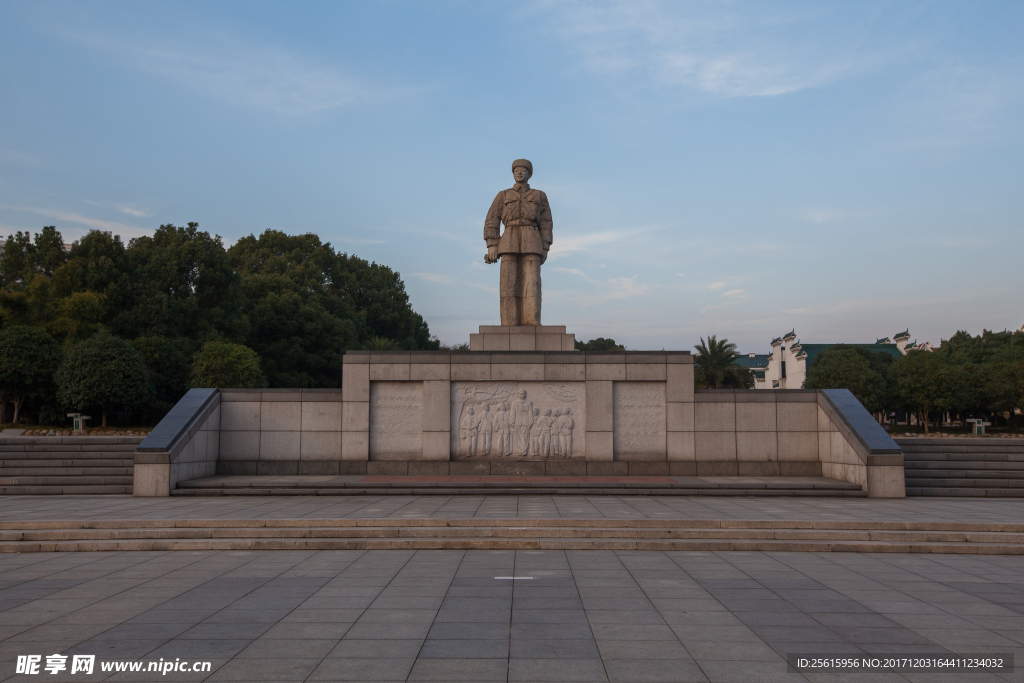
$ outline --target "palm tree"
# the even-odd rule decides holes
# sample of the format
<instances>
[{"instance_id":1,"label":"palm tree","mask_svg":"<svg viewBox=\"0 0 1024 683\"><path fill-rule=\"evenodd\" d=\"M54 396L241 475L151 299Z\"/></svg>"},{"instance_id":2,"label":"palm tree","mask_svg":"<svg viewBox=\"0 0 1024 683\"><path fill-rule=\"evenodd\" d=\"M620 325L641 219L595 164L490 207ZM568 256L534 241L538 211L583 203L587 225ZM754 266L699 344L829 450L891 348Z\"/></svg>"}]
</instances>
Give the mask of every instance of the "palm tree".
<instances>
[{"instance_id":1,"label":"palm tree","mask_svg":"<svg viewBox=\"0 0 1024 683\"><path fill-rule=\"evenodd\" d=\"M734 360L739 356L736 345L724 338L719 341L715 335L709 335L706 343L702 336L699 344L695 346L697 353L694 362L699 373L698 383L703 385L707 388L721 388L725 387L742 388L752 388L754 383L752 374L748 368L734 364Z\"/></svg>"}]
</instances>

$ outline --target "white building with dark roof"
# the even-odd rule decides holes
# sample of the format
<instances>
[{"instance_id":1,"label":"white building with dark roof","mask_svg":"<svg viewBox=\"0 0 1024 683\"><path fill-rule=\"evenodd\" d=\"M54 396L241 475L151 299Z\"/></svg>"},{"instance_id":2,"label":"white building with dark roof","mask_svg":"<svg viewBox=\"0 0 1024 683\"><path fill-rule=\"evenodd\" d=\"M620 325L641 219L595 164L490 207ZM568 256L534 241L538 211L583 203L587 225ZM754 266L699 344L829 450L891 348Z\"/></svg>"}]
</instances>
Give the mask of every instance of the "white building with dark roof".
<instances>
[{"instance_id":1,"label":"white building with dark roof","mask_svg":"<svg viewBox=\"0 0 1024 683\"><path fill-rule=\"evenodd\" d=\"M803 387L807 369L816 356L823 351L839 344L864 348L870 351L887 353L896 358L904 356L911 350L934 350L930 342L919 343L910 341L909 329L894 336L877 339L874 343L804 343L798 340L794 330L771 341L772 352L768 354L744 354L737 358L734 362L751 370L754 375L756 389L798 389Z\"/></svg>"}]
</instances>

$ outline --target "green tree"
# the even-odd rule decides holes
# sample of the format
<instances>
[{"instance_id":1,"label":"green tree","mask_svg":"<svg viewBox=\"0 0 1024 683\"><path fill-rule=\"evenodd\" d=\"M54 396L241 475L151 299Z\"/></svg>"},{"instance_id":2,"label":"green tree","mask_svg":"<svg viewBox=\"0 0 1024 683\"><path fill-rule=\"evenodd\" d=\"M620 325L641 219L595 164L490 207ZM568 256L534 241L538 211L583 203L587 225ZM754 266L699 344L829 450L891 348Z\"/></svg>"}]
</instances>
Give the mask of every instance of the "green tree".
<instances>
[{"instance_id":1,"label":"green tree","mask_svg":"<svg viewBox=\"0 0 1024 683\"><path fill-rule=\"evenodd\" d=\"M12 326L0 332L0 390L6 400L10 400L14 407L14 424L19 421L22 406L26 398L32 396L46 398L52 395L54 374L61 362L61 348L54 338L41 329L27 326Z\"/></svg>"},{"instance_id":2,"label":"green tree","mask_svg":"<svg viewBox=\"0 0 1024 683\"><path fill-rule=\"evenodd\" d=\"M196 348L204 341L220 338L242 340L248 327L242 312L241 278L232 266L220 238L200 230L197 223L189 222L185 228L169 224L161 225L152 236L132 239L125 253L125 267L130 276L130 285L121 294L122 307L112 316L111 326L114 333L127 338L156 336L193 339Z\"/></svg>"},{"instance_id":3,"label":"green tree","mask_svg":"<svg viewBox=\"0 0 1024 683\"><path fill-rule=\"evenodd\" d=\"M754 387L755 382L753 374L749 369L735 364L734 360L739 357L736 345L724 338L719 341L715 335L709 335L706 342L702 336L699 344L695 346L697 353L694 359L695 369L695 384L703 388L732 388L749 389Z\"/></svg>"},{"instance_id":4,"label":"green tree","mask_svg":"<svg viewBox=\"0 0 1024 683\"><path fill-rule=\"evenodd\" d=\"M189 390L193 359L198 347L192 340L185 338L172 338L154 335L134 339L131 343L141 354L150 373L155 399L161 403L172 406Z\"/></svg>"},{"instance_id":5,"label":"green tree","mask_svg":"<svg viewBox=\"0 0 1024 683\"><path fill-rule=\"evenodd\" d=\"M259 356L251 349L243 345L214 341L205 343L193 359L190 383L192 387L221 388L221 387L244 388L264 387L268 385L261 371Z\"/></svg>"},{"instance_id":6,"label":"green tree","mask_svg":"<svg viewBox=\"0 0 1024 683\"><path fill-rule=\"evenodd\" d=\"M626 346L617 344L614 339L606 338L596 338L587 342L583 342L579 340L575 341L575 349L579 351L624 351Z\"/></svg>"},{"instance_id":7,"label":"green tree","mask_svg":"<svg viewBox=\"0 0 1024 683\"><path fill-rule=\"evenodd\" d=\"M102 426L107 427L108 410L124 406L137 406L149 399L152 393L149 373L142 356L133 346L124 340L103 331L90 338L73 345L67 352L56 373L57 395L61 403L75 410L82 410L98 405L102 412Z\"/></svg>"},{"instance_id":8,"label":"green tree","mask_svg":"<svg viewBox=\"0 0 1024 683\"><path fill-rule=\"evenodd\" d=\"M848 389L872 414L883 411L892 406L891 366L893 358L888 354L870 351L861 347L837 345L823 351L816 356L807 370L804 388L811 389Z\"/></svg>"},{"instance_id":9,"label":"green tree","mask_svg":"<svg viewBox=\"0 0 1024 683\"><path fill-rule=\"evenodd\" d=\"M269 229L257 238L251 235L241 239L228 251L232 263L244 280L254 277L274 275L282 276L310 295L326 313L341 320L351 320L355 326L355 344L361 344L373 336L396 340L402 349L438 349L438 342L431 339L428 327L422 317L413 311L400 275L387 267L336 251L313 234L291 235ZM247 296L247 305L252 305L251 298ZM353 345L345 348L360 348Z\"/></svg>"},{"instance_id":10,"label":"green tree","mask_svg":"<svg viewBox=\"0 0 1024 683\"><path fill-rule=\"evenodd\" d=\"M898 360L895 366L895 374L899 396L906 405L916 411L927 435L931 411L950 402L949 384L943 359L939 354L923 351L912 351L906 356Z\"/></svg>"}]
</instances>

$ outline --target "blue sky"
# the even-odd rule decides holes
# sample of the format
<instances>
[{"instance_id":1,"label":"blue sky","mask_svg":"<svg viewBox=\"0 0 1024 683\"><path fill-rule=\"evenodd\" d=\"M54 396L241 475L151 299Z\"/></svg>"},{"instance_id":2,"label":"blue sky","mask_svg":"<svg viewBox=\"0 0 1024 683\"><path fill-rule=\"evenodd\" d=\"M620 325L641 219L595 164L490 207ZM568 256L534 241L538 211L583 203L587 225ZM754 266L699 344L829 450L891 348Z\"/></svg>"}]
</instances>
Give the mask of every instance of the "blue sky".
<instances>
[{"instance_id":1,"label":"blue sky","mask_svg":"<svg viewBox=\"0 0 1024 683\"><path fill-rule=\"evenodd\" d=\"M746 351L767 352L769 340L794 328L804 342L870 341L909 328L913 337L935 343L958 330L1019 328L1024 321L1024 40L1024 2L633 2L22 3L5 0L0 12L0 234L56 224L68 240L100 227L130 239L163 224L194 221L229 242L266 229L316 233L336 247L399 270L416 308L441 340L462 343L478 325L498 323L497 267L483 264L482 220L496 191L511 185L511 160L527 156L536 166L531 185L547 192L555 221L553 251L543 270L544 324L564 324L581 339L608 335L634 349L688 349L707 333L727 337Z\"/></svg>"}]
</instances>

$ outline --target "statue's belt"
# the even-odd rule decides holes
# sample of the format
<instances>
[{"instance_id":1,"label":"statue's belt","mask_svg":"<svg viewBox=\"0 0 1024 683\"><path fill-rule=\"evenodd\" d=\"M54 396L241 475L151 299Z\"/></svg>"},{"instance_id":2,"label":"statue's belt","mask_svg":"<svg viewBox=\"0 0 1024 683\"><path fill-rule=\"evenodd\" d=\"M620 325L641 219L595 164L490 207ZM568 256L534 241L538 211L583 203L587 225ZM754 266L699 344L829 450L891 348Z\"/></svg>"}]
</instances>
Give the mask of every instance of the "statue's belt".
<instances>
[{"instance_id":1,"label":"statue's belt","mask_svg":"<svg viewBox=\"0 0 1024 683\"><path fill-rule=\"evenodd\" d=\"M539 226L535 223L524 221L514 220L510 223L506 223L506 227L531 227L539 229Z\"/></svg>"}]
</instances>

